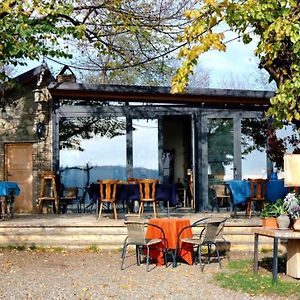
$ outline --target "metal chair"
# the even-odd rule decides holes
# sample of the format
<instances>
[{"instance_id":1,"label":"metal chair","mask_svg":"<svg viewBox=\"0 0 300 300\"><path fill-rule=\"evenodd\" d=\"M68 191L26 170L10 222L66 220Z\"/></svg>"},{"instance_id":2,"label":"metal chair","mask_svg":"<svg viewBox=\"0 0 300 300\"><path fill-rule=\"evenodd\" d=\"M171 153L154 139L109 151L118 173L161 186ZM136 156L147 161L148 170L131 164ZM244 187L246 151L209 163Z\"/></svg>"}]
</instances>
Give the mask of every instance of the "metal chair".
<instances>
[{"instance_id":1,"label":"metal chair","mask_svg":"<svg viewBox=\"0 0 300 300\"><path fill-rule=\"evenodd\" d=\"M77 213L81 212L81 202L78 196L78 188L76 187L66 187L68 188L63 188L62 195L59 199L59 206L62 213L67 213L67 209L68 205L78 204L77 205Z\"/></svg>"},{"instance_id":2,"label":"metal chair","mask_svg":"<svg viewBox=\"0 0 300 300\"><path fill-rule=\"evenodd\" d=\"M179 249L181 243L186 243L192 245L197 248L197 257L194 257L194 262L196 262L196 258L198 259L200 266L202 272L204 267L202 263L202 247L206 245L208 252L208 256L207 260L208 264L210 263L211 253L211 249L214 245L217 256L217 259L219 263L220 268L222 268L221 263L218 246L219 235L222 231L226 220L226 218L219 219L207 218L203 218L184 228L179 232L177 244L177 249L176 247L173 263L173 267L176 267L177 263L177 253ZM191 228L195 230L196 227L203 227L200 233L194 234L192 238L181 238L182 232L188 228Z\"/></svg>"},{"instance_id":3,"label":"metal chair","mask_svg":"<svg viewBox=\"0 0 300 300\"><path fill-rule=\"evenodd\" d=\"M113 214L115 219L117 219L116 199L116 192L117 188L118 180L98 180L98 182L100 186L100 197L99 202L100 200L100 206L98 218L100 220L104 203L111 204L113 208Z\"/></svg>"},{"instance_id":4,"label":"metal chair","mask_svg":"<svg viewBox=\"0 0 300 300\"><path fill-rule=\"evenodd\" d=\"M212 213L216 205L217 209L217 213L218 211L219 213L220 203L223 207L225 202L228 210L230 206L231 196L230 197L230 192L228 188L225 184L215 184L211 186L212 192L213 190L213 194Z\"/></svg>"},{"instance_id":5,"label":"metal chair","mask_svg":"<svg viewBox=\"0 0 300 300\"><path fill-rule=\"evenodd\" d=\"M165 235L163 229L159 226L152 224L145 223L141 221L124 221L127 228L127 236L124 241L121 258L122 259L121 264L121 270L125 269L124 268L124 263L126 255L127 247L131 245L135 246L136 253L136 257L137 265L141 265L141 255L146 247L146 268L147 272L149 271L150 253L150 246L157 246L158 249L164 252L164 257L166 268L167 266L167 257L166 242ZM158 228L162 233L163 239L160 238L156 239L146 239L146 230L147 226L152 226Z\"/></svg>"},{"instance_id":6,"label":"metal chair","mask_svg":"<svg viewBox=\"0 0 300 300\"><path fill-rule=\"evenodd\" d=\"M156 218L158 215L157 209L156 192L156 186L159 182L159 180L155 179L142 179L138 180L140 195L140 199L139 214L142 215L144 211L144 204L147 203L152 203L153 205L154 217Z\"/></svg>"},{"instance_id":7,"label":"metal chair","mask_svg":"<svg viewBox=\"0 0 300 300\"><path fill-rule=\"evenodd\" d=\"M247 206L246 211L246 215L248 215L250 219L251 217L253 204L256 202L260 204L260 209L262 209L266 200L267 185L268 179L247 179L250 183L250 197L249 197Z\"/></svg>"}]
</instances>

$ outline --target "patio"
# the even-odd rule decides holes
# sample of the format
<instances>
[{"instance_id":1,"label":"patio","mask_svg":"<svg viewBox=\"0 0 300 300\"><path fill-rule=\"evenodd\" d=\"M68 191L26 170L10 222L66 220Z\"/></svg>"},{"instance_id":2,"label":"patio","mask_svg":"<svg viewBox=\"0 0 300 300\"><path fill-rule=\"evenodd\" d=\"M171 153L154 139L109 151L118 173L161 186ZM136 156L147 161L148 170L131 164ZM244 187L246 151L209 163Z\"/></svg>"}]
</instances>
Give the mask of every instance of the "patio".
<instances>
[{"instance_id":1,"label":"patio","mask_svg":"<svg viewBox=\"0 0 300 300\"><path fill-rule=\"evenodd\" d=\"M103 249L111 249L115 248L120 249L126 235L126 228L124 225L124 215L123 211L118 213L118 220L114 220L111 213L104 212L103 216L100 221L96 219L96 214L88 212L80 214L75 213L61 214L16 214L13 219L6 218L4 221L0 222L0 246L10 246L14 245L31 246L71 248L84 248L93 246ZM170 218L188 218L191 223L199 219L206 217L227 217L224 232L225 239L230 242L230 250L244 250L253 251L254 236L252 230L252 228L261 226L261 219L255 216L250 219L246 217L244 211L237 212L236 217L230 217L231 213L225 210L218 213L205 212L199 213L195 213L183 208L170 208ZM262 238L260 245L260 249L267 249L272 247L272 240ZM152 217L152 212L150 211L145 213L144 218L148 219ZM159 217L167 217L167 213L159 211Z\"/></svg>"}]
</instances>

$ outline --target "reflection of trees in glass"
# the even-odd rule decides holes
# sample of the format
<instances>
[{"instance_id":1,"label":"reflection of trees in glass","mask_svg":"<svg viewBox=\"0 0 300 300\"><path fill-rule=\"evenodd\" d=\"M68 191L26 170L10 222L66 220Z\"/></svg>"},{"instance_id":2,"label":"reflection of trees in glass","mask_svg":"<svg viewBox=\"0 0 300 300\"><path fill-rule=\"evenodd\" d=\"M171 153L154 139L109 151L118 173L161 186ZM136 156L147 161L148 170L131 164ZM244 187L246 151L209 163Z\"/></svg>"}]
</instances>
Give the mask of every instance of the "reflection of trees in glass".
<instances>
[{"instance_id":1,"label":"reflection of trees in glass","mask_svg":"<svg viewBox=\"0 0 300 300\"><path fill-rule=\"evenodd\" d=\"M211 169L211 173L215 179L223 180L225 173L225 166L231 164L233 160L233 123L232 119L210 119L208 123L208 147L209 151L208 156L208 161L210 165Z\"/></svg>"},{"instance_id":2,"label":"reflection of trees in glass","mask_svg":"<svg viewBox=\"0 0 300 300\"><path fill-rule=\"evenodd\" d=\"M242 152L242 157L244 157L249 154L253 151L256 150L261 151L261 152L266 150L266 146L268 133L268 123L266 119L251 118L244 118L241 123L242 139L241 138Z\"/></svg>"},{"instance_id":3,"label":"reflection of trees in glass","mask_svg":"<svg viewBox=\"0 0 300 300\"><path fill-rule=\"evenodd\" d=\"M126 125L125 121L115 118L86 117L88 118L66 118L61 120L60 125L60 131L59 135L60 143L60 149L74 149L82 151L84 150L80 145L82 139L90 139L97 135L106 136L104 137L112 138L126 133Z\"/></svg>"}]
</instances>

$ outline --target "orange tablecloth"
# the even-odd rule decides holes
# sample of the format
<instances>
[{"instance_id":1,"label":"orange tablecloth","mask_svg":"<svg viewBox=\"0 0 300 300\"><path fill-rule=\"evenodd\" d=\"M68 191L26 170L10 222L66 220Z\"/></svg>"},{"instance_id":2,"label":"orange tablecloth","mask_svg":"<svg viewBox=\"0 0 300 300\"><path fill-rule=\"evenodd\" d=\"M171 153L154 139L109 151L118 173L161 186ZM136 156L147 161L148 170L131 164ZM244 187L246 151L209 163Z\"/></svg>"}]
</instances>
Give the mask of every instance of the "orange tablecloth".
<instances>
[{"instance_id":1,"label":"orange tablecloth","mask_svg":"<svg viewBox=\"0 0 300 300\"><path fill-rule=\"evenodd\" d=\"M185 227L190 225L190 221L188 219L170 218L160 218L156 219L154 218L149 220L149 223L160 226L164 231L167 245L167 249L175 250L176 248L178 235L181 229ZM192 253L193 249L190 245L186 244L184 245L180 245L180 250L179 248L178 256L185 260L188 264L192 264ZM163 238L161 231L157 228L150 226L148 226L146 234L147 239L159 238ZM157 265L164 265L164 259L162 251L156 251L153 249L150 254L152 259L154 259L157 261ZM192 232L190 228L188 228L182 233L181 237L192 237Z\"/></svg>"}]
</instances>

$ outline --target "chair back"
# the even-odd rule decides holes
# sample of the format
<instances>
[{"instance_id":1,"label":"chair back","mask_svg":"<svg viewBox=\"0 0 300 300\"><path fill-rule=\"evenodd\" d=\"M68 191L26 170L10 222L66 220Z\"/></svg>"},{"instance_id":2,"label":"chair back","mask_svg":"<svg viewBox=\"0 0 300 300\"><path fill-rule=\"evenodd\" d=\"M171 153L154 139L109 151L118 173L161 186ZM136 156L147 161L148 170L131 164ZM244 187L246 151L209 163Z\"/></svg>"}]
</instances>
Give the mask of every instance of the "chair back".
<instances>
[{"instance_id":1,"label":"chair back","mask_svg":"<svg viewBox=\"0 0 300 300\"><path fill-rule=\"evenodd\" d=\"M141 221L141 216L138 214L126 214L125 217L125 221Z\"/></svg>"},{"instance_id":2,"label":"chair back","mask_svg":"<svg viewBox=\"0 0 300 300\"><path fill-rule=\"evenodd\" d=\"M119 181L117 180L98 180L98 182L100 186L100 201L103 200L108 200L115 201L116 199L116 195L117 185Z\"/></svg>"},{"instance_id":3,"label":"chair back","mask_svg":"<svg viewBox=\"0 0 300 300\"><path fill-rule=\"evenodd\" d=\"M215 184L213 185L212 186L212 190L213 188L216 197L224 198L225 197L230 197L230 192L228 188L225 184Z\"/></svg>"},{"instance_id":4,"label":"chair back","mask_svg":"<svg viewBox=\"0 0 300 300\"><path fill-rule=\"evenodd\" d=\"M140 199L143 200L148 200L152 199L153 200L155 199L156 191L156 186L159 182L159 180L155 179L142 179L138 180L140 195Z\"/></svg>"},{"instance_id":5,"label":"chair back","mask_svg":"<svg viewBox=\"0 0 300 300\"><path fill-rule=\"evenodd\" d=\"M136 184L137 183L137 179L132 177L128 178L127 177L126 183L129 184Z\"/></svg>"},{"instance_id":6,"label":"chair back","mask_svg":"<svg viewBox=\"0 0 300 300\"><path fill-rule=\"evenodd\" d=\"M77 199L78 193L78 188L76 187L68 187L66 188L65 188L63 192L63 196L62 198L66 199L75 200Z\"/></svg>"},{"instance_id":7,"label":"chair back","mask_svg":"<svg viewBox=\"0 0 300 300\"><path fill-rule=\"evenodd\" d=\"M136 221L130 220L132 221L126 221L124 222L127 228L127 235L128 233L127 241L129 244L138 245L143 245L146 243L145 238L145 234L146 232L145 227L145 223L141 221Z\"/></svg>"},{"instance_id":8,"label":"chair back","mask_svg":"<svg viewBox=\"0 0 300 300\"><path fill-rule=\"evenodd\" d=\"M210 220L209 219L205 226L204 234L202 237L203 242L209 242L213 243L218 239L222 238L223 234L223 229L225 224L226 218L222 218L224 219Z\"/></svg>"},{"instance_id":9,"label":"chair back","mask_svg":"<svg viewBox=\"0 0 300 300\"><path fill-rule=\"evenodd\" d=\"M268 179L248 179L248 180L250 183L250 199L257 201L265 201L266 199L267 185Z\"/></svg>"}]
</instances>

